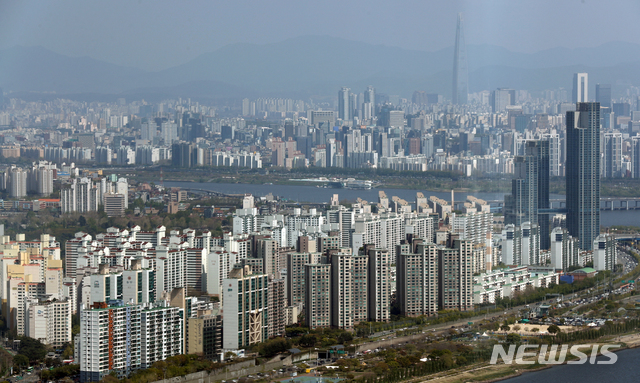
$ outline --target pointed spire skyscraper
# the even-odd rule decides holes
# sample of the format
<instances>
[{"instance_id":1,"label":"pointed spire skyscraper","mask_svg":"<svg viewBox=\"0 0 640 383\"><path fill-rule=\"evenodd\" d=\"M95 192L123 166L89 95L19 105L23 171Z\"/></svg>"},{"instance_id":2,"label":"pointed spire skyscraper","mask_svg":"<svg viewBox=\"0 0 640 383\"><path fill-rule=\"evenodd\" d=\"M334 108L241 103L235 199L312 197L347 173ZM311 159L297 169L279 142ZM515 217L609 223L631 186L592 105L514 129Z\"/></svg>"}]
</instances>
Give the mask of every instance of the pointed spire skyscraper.
<instances>
[{"instance_id":1,"label":"pointed spire skyscraper","mask_svg":"<svg viewBox=\"0 0 640 383\"><path fill-rule=\"evenodd\" d=\"M466 47L463 30L463 23L462 14L458 13L455 46L453 72L453 79L452 98L453 104L466 104L468 99L468 73Z\"/></svg>"}]
</instances>

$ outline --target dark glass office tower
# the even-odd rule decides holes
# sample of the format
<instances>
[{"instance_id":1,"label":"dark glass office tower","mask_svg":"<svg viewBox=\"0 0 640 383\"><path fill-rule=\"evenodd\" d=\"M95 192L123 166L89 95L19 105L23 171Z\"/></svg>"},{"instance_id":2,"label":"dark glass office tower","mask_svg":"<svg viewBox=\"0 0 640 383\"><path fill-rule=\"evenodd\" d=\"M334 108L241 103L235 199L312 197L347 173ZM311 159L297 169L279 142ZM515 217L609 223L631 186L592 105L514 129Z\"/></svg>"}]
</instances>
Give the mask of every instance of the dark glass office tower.
<instances>
[{"instance_id":1,"label":"dark glass office tower","mask_svg":"<svg viewBox=\"0 0 640 383\"><path fill-rule=\"evenodd\" d=\"M462 14L458 14L457 22L455 46L454 51L453 78L452 100L453 104L466 104L468 100L468 72L466 47L463 30L463 25Z\"/></svg>"},{"instance_id":2,"label":"dark glass office tower","mask_svg":"<svg viewBox=\"0 0 640 383\"><path fill-rule=\"evenodd\" d=\"M514 157L514 178L512 182L512 194L505 196L505 224L513 224L519 226L526 222L539 225L540 232L540 249L549 249L550 245L549 230L549 215L539 213L539 209L549 208L549 141L530 140L525 143L525 155Z\"/></svg>"},{"instance_id":3,"label":"dark glass office tower","mask_svg":"<svg viewBox=\"0 0 640 383\"><path fill-rule=\"evenodd\" d=\"M537 140L527 141L525 149L527 156L535 163L537 176L537 209L546 209L550 208L549 192L550 156L549 141ZM549 214L538 214L537 223L538 223L540 235L540 249L550 249Z\"/></svg>"},{"instance_id":4,"label":"dark glass office tower","mask_svg":"<svg viewBox=\"0 0 640 383\"><path fill-rule=\"evenodd\" d=\"M611 88L611 84L596 84L596 102L599 102L601 107L611 108L612 106Z\"/></svg>"},{"instance_id":5,"label":"dark glass office tower","mask_svg":"<svg viewBox=\"0 0 640 383\"><path fill-rule=\"evenodd\" d=\"M600 104L596 102L582 102L577 104L576 111L568 111L566 117L567 130L566 134L567 146L566 175L567 221L567 228L572 236L578 238L580 248L584 250L592 250L594 240L599 235L600 227Z\"/></svg>"}]
</instances>

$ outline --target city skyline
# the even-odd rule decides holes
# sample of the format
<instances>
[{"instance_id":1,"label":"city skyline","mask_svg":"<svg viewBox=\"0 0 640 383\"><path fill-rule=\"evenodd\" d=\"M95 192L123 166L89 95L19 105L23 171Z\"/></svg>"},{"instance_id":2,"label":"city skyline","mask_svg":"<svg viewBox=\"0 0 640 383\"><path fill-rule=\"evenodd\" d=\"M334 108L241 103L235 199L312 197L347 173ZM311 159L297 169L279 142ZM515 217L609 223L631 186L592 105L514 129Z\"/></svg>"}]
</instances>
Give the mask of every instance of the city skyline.
<instances>
[{"instance_id":1,"label":"city skyline","mask_svg":"<svg viewBox=\"0 0 640 383\"><path fill-rule=\"evenodd\" d=\"M47 381L68 377L80 382L185 380L238 381L329 375L359 382L396 382L437 375L511 378L510 362L480 372L495 359L486 346L555 339L560 344L618 342L627 347L640 346L637 330L640 320L629 299L640 280L640 229L636 222L640 208L640 61L640 3L624 0L593 4L591 0L522 2L335 0L320 2L242 0L238 1L114 0L108 3L68 0L52 3L0 0L0 215L0 316L11 369L9 380Z\"/></svg>"}]
</instances>

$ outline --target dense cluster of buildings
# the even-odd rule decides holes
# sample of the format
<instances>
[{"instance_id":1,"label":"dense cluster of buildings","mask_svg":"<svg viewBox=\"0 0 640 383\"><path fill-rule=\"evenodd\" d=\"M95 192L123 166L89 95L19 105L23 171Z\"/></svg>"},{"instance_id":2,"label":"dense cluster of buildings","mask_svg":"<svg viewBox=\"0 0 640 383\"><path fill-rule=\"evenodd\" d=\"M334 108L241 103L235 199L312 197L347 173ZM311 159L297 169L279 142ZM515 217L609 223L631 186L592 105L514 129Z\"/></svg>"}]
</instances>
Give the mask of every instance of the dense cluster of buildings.
<instances>
[{"instance_id":1,"label":"dense cluster of buildings","mask_svg":"<svg viewBox=\"0 0 640 383\"><path fill-rule=\"evenodd\" d=\"M108 215L122 215L130 203L128 179L96 174L81 176L73 162L123 166L163 164L181 168L204 166L250 168L386 168L401 171L449 170L467 176L483 174L513 174L512 191L504 200L504 221L496 221L488 202L472 197L456 202L417 193L414 202L380 193L376 203L360 199L346 207L335 194L326 208L270 209L247 194L234 214L232 231L215 238L209 231L128 228L111 228L94 236L80 231L62 246L46 233L34 241L0 235L0 291L3 315L10 331L57 346L71 342L71 315L80 315L80 332L74 340L81 381L99 381L113 371L121 377L174 355L193 352L213 359L284 334L285 326L303 321L307 327L353 329L362 322L389 321L392 302L405 316L437 315L439 310L466 310L533 288L553 285L565 271L592 263L595 270L612 270L618 261L614 237L600 233L600 177L640 177L640 97L630 95L613 103L610 84L596 85L596 103L588 98L588 75L576 73L571 102L565 89L550 90L535 100L528 92L504 88L469 94L462 19L458 21L451 103L444 103L443 96L416 91L411 100L378 93L371 85L360 93L344 86L333 103L270 98L244 99L236 117L220 115L215 108L180 98L153 105L143 102L90 103L61 100L33 104L11 99L0 113L0 156L6 160L25 158L33 162L30 168L11 166L0 176L0 187L12 199L22 199L29 193L46 196L52 193L54 180L61 179L60 208L62 213L86 213L104 209ZM549 178L566 176L566 219L550 221ZM499 263L512 267L494 270Z\"/></svg>"},{"instance_id":2,"label":"dense cluster of buildings","mask_svg":"<svg viewBox=\"0 0 640 383\"><path fill-rule=\"evenodd\" d=\"M455 100L451 104L440 95L416 91L410 99L377 92L374 86L361 90L342 87L333 102L269 98L245 99L236 108L234 117L188 99L169 100L155 105L121 99L116 104L71 102L64 99L38 106L12 99L2 113L10 123L0 136L0 155L7 159L22 158L55 162L95 163L99 165L142 166L157 164L187 168L202 166L251 168L294 167L384 168L415 171L438 170L454 171L468 176L480 174L514 174L518 165L514 157L527 155L526 141L533 140L548 142L550 176L566 176L572 140L566 126L569 122L567 112L576 112L576 102L590 102L588 75L576 74L574 98L564 89L549 90L536 99L527 91L502 88L469 94L464 86L454 92ZM600 103L597 118L603 129L598 134L598 174L604 178L640 176L640 103L630 90L628 96L614 101L610 84L597 84L595 101Z\"/></svg>"}]
</instances>

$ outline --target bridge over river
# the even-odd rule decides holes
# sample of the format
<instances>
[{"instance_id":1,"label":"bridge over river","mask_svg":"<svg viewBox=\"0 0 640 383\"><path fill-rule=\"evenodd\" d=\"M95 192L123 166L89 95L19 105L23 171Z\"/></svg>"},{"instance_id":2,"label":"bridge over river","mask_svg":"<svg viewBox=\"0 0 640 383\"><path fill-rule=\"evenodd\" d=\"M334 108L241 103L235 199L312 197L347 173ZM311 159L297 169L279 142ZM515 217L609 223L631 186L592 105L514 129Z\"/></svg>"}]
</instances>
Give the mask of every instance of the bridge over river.
<instances>
[{"instance_id":1,"label":"bridge over river","mask_svg":"<svg viewBox=\"0 0 640 383\"><path fill-rule=\"evenodd\" d=\"M605 197L600 199L600 210L640 210L640 198L607 197ZM566 213L566 199L550 199L550 209L541 209L541 213L555 214L556 213ZM493 212L501 212L504 206L504 200L494 200L492 201L487 201L491 206Z\"/></svg>"}]
</instances>

